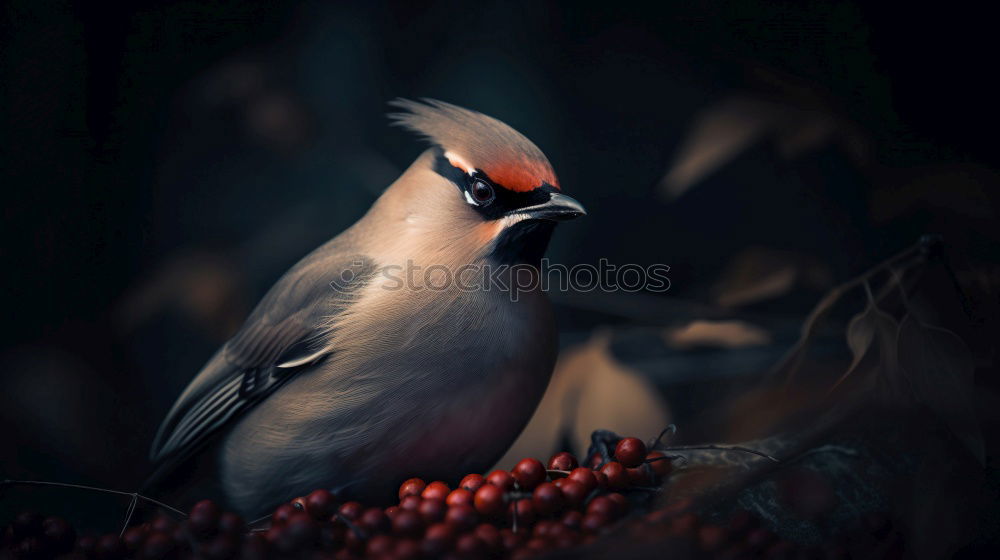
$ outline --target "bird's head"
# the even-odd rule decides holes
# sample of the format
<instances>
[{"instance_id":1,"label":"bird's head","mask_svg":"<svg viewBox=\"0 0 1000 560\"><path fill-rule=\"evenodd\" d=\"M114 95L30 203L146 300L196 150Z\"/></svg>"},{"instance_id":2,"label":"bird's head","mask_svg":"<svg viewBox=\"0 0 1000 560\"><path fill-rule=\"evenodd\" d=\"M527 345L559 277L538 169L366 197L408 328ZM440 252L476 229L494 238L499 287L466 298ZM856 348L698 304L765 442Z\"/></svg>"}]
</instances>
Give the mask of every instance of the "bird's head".
<instances>
[{"instance_id":1,"label":"bird's head","mask_svg":"<svg viewBox=\"0 0 1000 560\"><path fill-rule=\"evenodd\" d=\"M556 222L575 218L587 213L579 202L562 193L549 161L537 146L520 133L497 119L441 101L425 99L423 103L399 99L390 103L404 111L389 115L399 125L418 133L432 144L431 154L423 160L449 186L448 212L459 214L468 229L467 235L481 243L492 259L505 263L537 263L543 255Z\"/></svg>"}]
</instances>

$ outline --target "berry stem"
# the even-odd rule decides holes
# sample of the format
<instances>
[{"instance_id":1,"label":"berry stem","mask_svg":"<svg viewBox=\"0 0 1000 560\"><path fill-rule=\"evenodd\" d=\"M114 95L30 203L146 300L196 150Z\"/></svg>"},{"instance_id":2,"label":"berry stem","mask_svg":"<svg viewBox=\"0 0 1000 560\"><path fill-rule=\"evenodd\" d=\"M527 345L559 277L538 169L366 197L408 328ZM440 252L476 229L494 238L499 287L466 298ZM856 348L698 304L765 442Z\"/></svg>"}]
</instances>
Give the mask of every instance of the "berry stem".
<instances>
[{"instance_id":1,"label":"berry stem","mask_svg":"<svg viewBox=\"0 0 1000 560\"><path fill-rule=\"evenodd\" d=\"M348 527L348 529L355 533L360 540L365 541L368 539L368 535L364 531L345 516L338 511L334 514L338 519Z\"/></svg>"},{"instance_id":2,"label":"berry stem","mask_svg":"<svg viewBox=\"0 0 1000 560\"><path fill-rule=\"evenodd\" d=\"M661 441L668 433L672 435L676 434L677 430L677 426L671 423L663 430L660 433L654 441L649 445L649 449L654 449L660 445Z\"/></svg>"}]
</instances>

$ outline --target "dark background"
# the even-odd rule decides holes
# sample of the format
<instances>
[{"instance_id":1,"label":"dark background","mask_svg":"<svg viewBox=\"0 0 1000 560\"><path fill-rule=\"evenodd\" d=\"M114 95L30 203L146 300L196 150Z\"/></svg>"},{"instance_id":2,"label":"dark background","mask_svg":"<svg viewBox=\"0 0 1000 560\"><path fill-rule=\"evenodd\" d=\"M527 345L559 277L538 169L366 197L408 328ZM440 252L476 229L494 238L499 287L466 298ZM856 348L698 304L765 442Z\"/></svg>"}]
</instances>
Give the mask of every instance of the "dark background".
<instances>
[{"instance_id":1,"label":"dark background","mask_svg":"<svg viewBox=\"0 0 1000 560\"><path fill-rule=\"evenodd\" d=\"M149 471L145 456L156 425L180 390L280 274L306 252L351 224L422 148L414 138L386 124L387 101L397 97L436 97L499 117L534 140L550 158L566 192L582 200L591 215L560 228L549 254L557 262L667 263L672 267L666 309L711 301L711 287L727 261L748 245L807 253L825 264L835 279L845 279L932 231L943 233L956 255L996 281L997 205L994 22L985 15L953 3L893 7L874 2L804 2L524 3L377 3L136 2L114 7L85 3L13 1L2 8L2 148L3 333L0 342L0 419L3 423L0 477L54 479L134 489ZM672 201L658 194L658 185L699 114L735 94L828 117L839 132L794 157L785 156L768 133ZM568 339L599 323L669 324L674 320L558 301L561 328ZM768 316L796 324L822 292L817 289L766 308Z\"/></svg>"}]
</instances>

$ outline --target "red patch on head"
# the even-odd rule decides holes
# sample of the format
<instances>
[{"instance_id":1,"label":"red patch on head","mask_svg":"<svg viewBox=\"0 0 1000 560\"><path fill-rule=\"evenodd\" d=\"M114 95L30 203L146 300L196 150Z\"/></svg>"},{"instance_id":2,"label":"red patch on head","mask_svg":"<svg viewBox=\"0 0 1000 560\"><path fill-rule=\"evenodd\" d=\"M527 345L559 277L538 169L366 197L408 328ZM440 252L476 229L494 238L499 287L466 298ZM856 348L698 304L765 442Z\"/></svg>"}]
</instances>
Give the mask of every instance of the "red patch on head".
<instances>
[{"instance_id":1,"label":"red patch on head","mask_svg":"<svg viewBox=\"0 0 1000 560\"><path fill-rule=\"evenodd\" d=\"M559 189L558 181L548 166L537 162L519 161L493 165L483 170L495 182L513 191L520 192L527 192L535 189L546 183Z\"/></svg>"}]
</instances>

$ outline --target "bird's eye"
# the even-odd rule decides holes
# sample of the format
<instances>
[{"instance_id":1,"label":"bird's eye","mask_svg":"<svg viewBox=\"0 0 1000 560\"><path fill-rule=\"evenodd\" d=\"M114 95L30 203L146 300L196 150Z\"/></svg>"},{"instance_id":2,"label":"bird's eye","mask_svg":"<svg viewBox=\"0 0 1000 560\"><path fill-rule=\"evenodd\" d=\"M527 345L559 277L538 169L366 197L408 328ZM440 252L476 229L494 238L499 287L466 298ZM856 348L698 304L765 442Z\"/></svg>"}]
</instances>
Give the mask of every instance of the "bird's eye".
<instances>
[{"instance_id":1,"label":"bird's eye","mask_svg":"<svg viewBox=\"0 0 1000 560\"><path fill-rule=\"evenodd\" d=\"M480 205L484 205L490 203L494 199L495 195L493 187L487 182L481 179L475 179L469 189L472 198Z\"/></svg>"}]
</instances>

